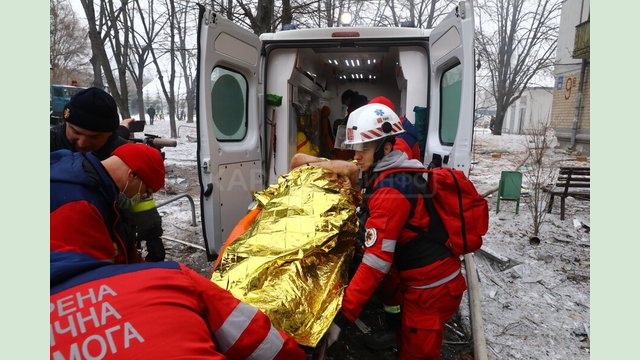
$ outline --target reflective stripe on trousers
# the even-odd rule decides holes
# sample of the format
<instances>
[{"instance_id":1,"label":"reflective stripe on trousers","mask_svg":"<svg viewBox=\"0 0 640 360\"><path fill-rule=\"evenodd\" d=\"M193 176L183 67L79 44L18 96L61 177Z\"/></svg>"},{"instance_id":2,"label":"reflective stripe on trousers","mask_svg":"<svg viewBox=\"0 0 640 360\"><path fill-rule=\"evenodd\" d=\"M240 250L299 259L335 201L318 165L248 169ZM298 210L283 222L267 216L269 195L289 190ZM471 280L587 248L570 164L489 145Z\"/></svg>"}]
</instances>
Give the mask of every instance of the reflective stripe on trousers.
<instances>
[{"instance_id":1,"label":"reflective stripe on trousers","mask_svg":"<svg viewBox=\"0 0 640 360\"><path fill-rule=\"evenodd\" d=\"M450 281L456 277L461 271L461 269L457 269L455 272L448 276L430 284L419 286L411 286L412 288L421 289L433 288L441 285Z\"/></svg>"},{"instance_id":2,"label":"reflective stripe on trousers","mask_svg":"<svg viewBox=\"0 0 640 360\"><path fill-rule=\"evenodd\" d=\"M397 314L401 313L401 306L399 305L383 305L384 309L385 312L391 314Z\"/></svg>"}]
</instances>

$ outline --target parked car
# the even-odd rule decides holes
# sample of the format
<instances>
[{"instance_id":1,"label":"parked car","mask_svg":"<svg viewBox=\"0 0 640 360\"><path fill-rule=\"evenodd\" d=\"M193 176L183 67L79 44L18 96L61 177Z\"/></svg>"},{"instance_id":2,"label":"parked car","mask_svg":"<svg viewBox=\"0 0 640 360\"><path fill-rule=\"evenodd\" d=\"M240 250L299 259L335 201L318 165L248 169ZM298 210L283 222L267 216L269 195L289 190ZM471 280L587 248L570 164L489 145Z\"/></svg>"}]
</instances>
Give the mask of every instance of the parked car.
<instances>
[{"instance_id":1,"label":"parked car","mask_svg":"<svg viewBox=\"0 0 640 360\"><path fill-rule=\"evenodd\" d=\"M64 85L51 85L50 92L50 124L55 125L61 123L63 114L62 113L66 104L70 101L71 97L80 91L87 88L83 87Z\"/></svg>"}]
</instances>

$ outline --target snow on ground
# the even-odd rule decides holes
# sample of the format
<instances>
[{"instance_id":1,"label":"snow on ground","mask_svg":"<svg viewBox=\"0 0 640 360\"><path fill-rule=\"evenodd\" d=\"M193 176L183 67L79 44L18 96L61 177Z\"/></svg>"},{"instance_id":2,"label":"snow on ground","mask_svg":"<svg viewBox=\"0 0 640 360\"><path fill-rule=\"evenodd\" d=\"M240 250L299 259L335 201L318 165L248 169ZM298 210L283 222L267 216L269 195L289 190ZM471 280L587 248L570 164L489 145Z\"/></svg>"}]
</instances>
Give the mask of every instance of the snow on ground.
<instances>
[{"instance_id":1,"label":"snow on ground","mask_svg":"<svg viewBox=\"0 0 640 360\"><path fill-rule=\"evenodd\" d=\"M204 251L194 247L187 246L173 240L174 239L190 243L200 247L205 247L202 233L200 211L200 191L197 172L197 144L193 141L196 137L195 123L187 123L183 121L177 121L176 125L178 132L177 147L164 147L166 174L165 187L154 195L157 204L161 204L184 194L188 194L194 200L194 205L196 225L192 227L192 210L189 200L183 197L158 208L163 220L164 242L167 253L166 259L184 263L195 271L205 276L209 277L212 267L212 262L208 262ZM156 120L153 126L147 123L143 133L133 134L137 138L143 138L143 134L157 135L170 140L170 129L169 120ZM132 116L137 119L136 115Z\"/></svg>"},{"instance_id":2,"label":"snow on ground","mask_svg":"<svg viewBox=\"0 0 640 360\"><path fill-rule=\"evenodd\" d=\"M480 296L489 356L495 359L589 359L589 269L590 265L589 244L589 201L579 201L572 198L567 199L565 220L560 220L558 199L538 236L540 242L532 241L531 215L527 205L529 197L522 197L518 216L515 212L515 202L501 202L501 212L496 214L495 206L496 192L487 198L490 208L490 226L484 241L483 250L509 261L505 262L498 261L482 252L474 254L480 282L481 292ZM526 136L505 134L497 137L486 131L476 130L473 161L478 161L469 174L481 194L498 186L501 170L517 171L525 157L527 142ZM576 157L556 149L549 154L555 165L588 167L590 163L575 161ZM462 313L468 316L468 309L461 307ZM492 154L500 154L500 158L494 158Z\"/></svg>"},{"instance_id":3,"label":"snow on ground","mask_svg":"<svg viewBox=\"0 0 640 360\"><path fill-rule=\"evenodd\" d=\"M515 214L515 202L501 202L501 212L495 213L495 192L488 197L490 212L490 226L484 241L483 250L474 255L480 282L480 294L489 358L494 359L589 359L590 269L589 201L579 201L572 198L567 199L565 220L560 220L559 199L539 233L539 243L531 240L531 215L527 206L529 198L525 196L521 199L519 214ZM191 226L191 208L185 198L158 208L163 219L164 236L204 246L200 221L199 192L196 163L195 125L178 120L179 135L177 148L165 147L167 173L166 190L157 193L156 200L159 204L180 194L189 193L195 202L197 227ZM505 134L498 136L491 135L486 129L476 129L470 177L482 195L498 187L501 170L516 171L523 165L527 144L526 136ZM204 251L165 239L168 260L177 260L183 262L207 277L213 264L207 261ZM549 155L557 166L589 166L589 162L576 161L576 157L556 148ZM170 138L169 120L162 120L146 126L145 133ZM469 322L468 300L464 299L461 308L462 318Z\"/></svg>"}]
</instances>

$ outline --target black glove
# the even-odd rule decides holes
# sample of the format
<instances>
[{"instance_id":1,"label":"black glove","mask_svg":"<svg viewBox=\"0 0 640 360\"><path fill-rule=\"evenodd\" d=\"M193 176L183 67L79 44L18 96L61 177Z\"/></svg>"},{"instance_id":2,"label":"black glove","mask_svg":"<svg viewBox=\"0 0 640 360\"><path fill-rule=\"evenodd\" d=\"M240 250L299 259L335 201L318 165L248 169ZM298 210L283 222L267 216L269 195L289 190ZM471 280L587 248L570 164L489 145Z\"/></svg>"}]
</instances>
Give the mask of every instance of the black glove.
<instances>
[{"instance_id":1,"label":"black glove","mask_svg":"<svg viewBox=\"0 0 640 360\"><path fill-rule=\"evenodd\" d=\"M338 340L340 334L342 329L346 327L351 322L342 312L338 312L338 313L334 319L326 334L327 338L327 347L329 347Z\"/></svg>"}]
</instances>

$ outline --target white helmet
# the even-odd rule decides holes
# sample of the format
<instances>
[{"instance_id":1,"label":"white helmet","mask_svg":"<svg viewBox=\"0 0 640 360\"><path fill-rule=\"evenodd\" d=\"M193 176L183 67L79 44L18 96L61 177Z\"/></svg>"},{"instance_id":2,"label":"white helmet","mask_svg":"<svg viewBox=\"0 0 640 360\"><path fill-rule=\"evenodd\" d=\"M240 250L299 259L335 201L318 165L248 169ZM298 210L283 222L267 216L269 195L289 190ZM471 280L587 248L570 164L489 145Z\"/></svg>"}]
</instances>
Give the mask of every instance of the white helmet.
<instances>
[{"instance_id":1,"label":"white helmet","mask_svg":"<svg viewBox=\"0 0 640 360\"><path fill-rule=\"evenodd\" d=\"M362 144L382 139L386 137L400 134L405 132L402 126L399 118L395 112L385 105L377 103L371 103L363 106L353 111L349 116L346 128L344 147L350 148L356 150L361 150Z\"/></svg>"}]
</instances>

